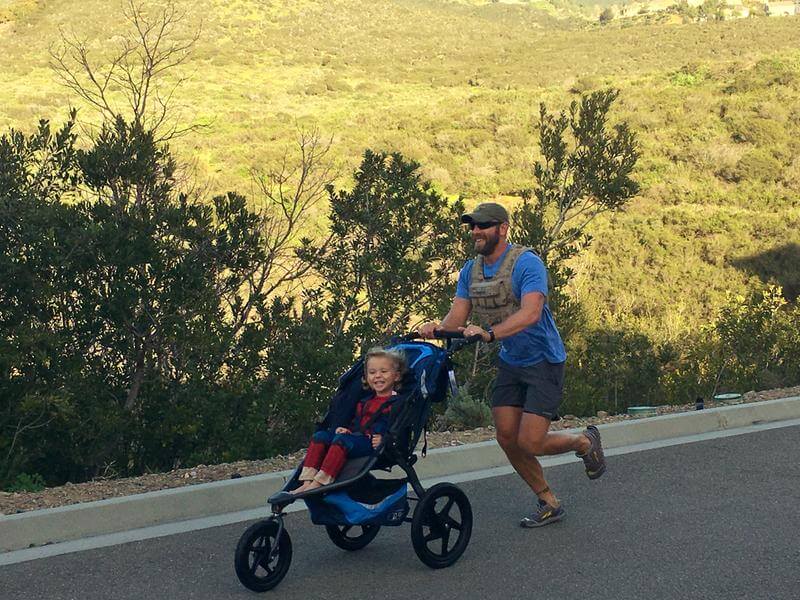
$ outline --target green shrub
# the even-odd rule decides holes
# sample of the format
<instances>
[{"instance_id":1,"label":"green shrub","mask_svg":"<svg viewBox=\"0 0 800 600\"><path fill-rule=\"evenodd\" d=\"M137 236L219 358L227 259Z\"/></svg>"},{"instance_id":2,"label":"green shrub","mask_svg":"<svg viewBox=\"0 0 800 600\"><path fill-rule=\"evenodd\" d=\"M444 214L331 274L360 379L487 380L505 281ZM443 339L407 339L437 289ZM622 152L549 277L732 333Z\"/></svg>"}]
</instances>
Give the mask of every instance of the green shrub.
<instances>
[{"instance_id":1,"label":"green shrub","mask_svg":"<svg viewBox=\"0 0 800 600\"><path fill-rule=\"evenodd\" d=\"M569 89L570 93L577 94L581 94L593 91L597 89L601 86L601 82L598 78L589 76L580 76Z\"/></svg>"},{"instance_id":2,"label":"green shrub","mask_svg":"<svg viewBox=\"0 0 800 600\"><path fill-rule=\"evenodd\" d=\"M759 181L767 183L779 181L782 177L782 173L784 166L767 151L759 149L755 149L745 154L738 162L731 173L731 180L736 182L747 181Z\"/></svg>"},{"instance_id":3,"label":"green shrub","mask_svg":"<svg viewBox=\"0 0 800 600\"><path fill-rule=\"evenodd\" d=\"M689 63L671 75L670 79L673 85L680 87L692 87L698 85L707 79L708 73L708 69L695 63Z\"/></svg>"},{"instance_id":4,"label":"green shrub","mask_svg":"<svg viewBox=\"0 0 800 600\"><path fill-rule=\"evenodd\" d=\"M487 403L470 395L466 388L462 388L456 396L449 401L447 408L438 421L437 428L441 430L466 430L491 425L493 421L491 410Z\"/></svg>"},{"instance_id":5,"label":"green shrub","mask_svg":"<svg viewBox=\"0 0 800 600\"><path fill-rule=\"evenodd\" d=\"M13 482L5 488L5 491L13 493L18 492L37 492L41 491L46 487L44 479L37 473L32 474L24 473L18 474Z\"/></svg>"},{"instance_id":6,"label":"green shrub","mask_svg":"<svg viewBox=\"0 0 800 600\"><path fill-rule=\"evenodd\" d=\"M759 61L752 67L738 73L733 82L725 88L725 92L731 94L748 92L769 87L796 87L800 79L796 68L778 58L766 58Z\"/></svg>"},{"instance_id":7,"label":"green shrub","mask_svg":"<svg viewBox=\"0 0 800 600\"><path fill-rule=\"evenodd\" d=\"M731 133L732 140L738 143L749 143L763 147L773 147L786 145L790 140L785 124L770 118L760 118L751 114L726 119L728 128Z\"/></svg>"},{"instance_id":8,"label":"green shrub","mask_svg":"<svg viewBox=\"0 0 800 600\"><path fill-rule=\"evenodd\" d=\"M662 403L659 384L660 365L654 343L646 336L636 331L605 329L589 332L581 339L576 336L568 350L568 357L564 403L560 412L584 416L594 415L599 409L614 413L624 412L629 405Z\"/></svg>"}]
</instances>

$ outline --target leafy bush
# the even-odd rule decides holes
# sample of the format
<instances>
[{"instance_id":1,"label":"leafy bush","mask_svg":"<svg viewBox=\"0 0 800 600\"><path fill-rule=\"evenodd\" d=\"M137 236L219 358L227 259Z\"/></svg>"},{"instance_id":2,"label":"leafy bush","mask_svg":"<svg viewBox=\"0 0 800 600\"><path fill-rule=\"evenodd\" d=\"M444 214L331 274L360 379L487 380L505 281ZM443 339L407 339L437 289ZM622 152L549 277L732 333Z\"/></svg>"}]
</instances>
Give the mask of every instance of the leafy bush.
<instances>
[{"instance_id":1,"label":"leafy bush","mask_svg":"<svg viewBox=\"0 0 800 600\"><path fill-rule=\"evenodd\" d=\"M444 413L437 422L437 430L466 430L489 426L493 421L490 406L482 399L473 397L468 391L466 387L462 387L454 398L449 399L447 407Z\"/></svg>"},{"instance_id":2,"label":"leafy bush","mask_svg":"<svg viewBox=\"0 0 800 600\"><path fill-rule=\"evenodd\" d=\"M5 488L5 491L13 493L17 492L39 492L45 488L45 480L37 473L33 474L23 473L19 473L12 483Z\"/></svg>"},{"instance_id":3,"label":"leafy bush","mask_svg":"<svg viewBox=\"0 0 800 600\"><path fill-rule=\"evenodd\" d=\"M652 342L646 336L632 331L604 329L588 333L581 339L576 336L568 350L568 359L565 386L565 398L562 411L580 416L593 415L600 409L614 414L623 412L631 405L663 403L659 382L660 360Z\"/></svg>"},{"instance_id":4,"label":"leafy bush","mask_svg":"<svg viewBox=\"0 0 800 600\"><path fill-rule=\"evenodd\" d=\"M213 198L209 204L190 200L175 190L175 163L166 147L155 142L152 133L120 119L104 125L93 145L77 151L71 123L54 133L45 121L31 137L15 131L0 137L0 350L0 395L4 400L0 428L10 434L0 437L0 482L13 481L18 473L37 472L48 482L80 481L111 470L123 475L184 464L254 457L286 449L307 433L343 367L352 360L353 342L343 335L333 340L323 312L307 304L298 312L291 297L270 303L263 287L269 268L263 216L248 210L245 198L233 193Z\"/></svg>"},{"instance_id":5,"label":"leafy bush","mask_svg":"<svg viewBox=\"0 0 800 600\"><path fill-rule=\"evenodd\" d=\"M779 58L766 58L759 61L752 67L739 72L732 83L725 88L725 93L732 94L749 92L769 87L790 87L795 88L800 82L800 74L796 66Z\"/></svg>"},{"instance_id":6,"label":"leafy bush","mask_svg":"<svg viewBox=\"0 0 800 600\"><path fill-rule=\"evenodd\" d=\"M708 70L695 63L691 63L686 65L671 75L670 79L673 85L680 87L694 87L705 81L708 75Z\"/></svg>"},{"instance_id":7,"label":"leafy bush","mask_svg":"<svg viewBox=\"0 0 800 600\"><path fill-rule=\"evenodd\" d=\"M779 161L768 151L759 149L755 149L745 154L738 162L733 169L726 173L728 178L735 182L748 181L758 181L768 183L779 181L783 177L785 166Z\"/></svg>"}]
</instances>

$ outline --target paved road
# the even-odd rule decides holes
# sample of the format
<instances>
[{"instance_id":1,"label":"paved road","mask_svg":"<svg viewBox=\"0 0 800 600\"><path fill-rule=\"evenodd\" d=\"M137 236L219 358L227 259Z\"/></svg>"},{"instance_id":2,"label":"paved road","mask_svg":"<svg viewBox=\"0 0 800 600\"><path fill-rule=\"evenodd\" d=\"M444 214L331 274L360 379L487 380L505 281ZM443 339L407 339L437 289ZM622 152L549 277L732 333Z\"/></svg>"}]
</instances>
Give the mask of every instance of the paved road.
<instances>
[{"instance_id":1,"label":"paved road","mask_svg":"<svg viewBox=\"0 0 800 600\"><path fill-rule=\"evenodd\" d=\"M263 598L428 599L518 598L615 600L634 599L730 599L799 600L800 591L800 455L797 451L800 426L611 457L609 474L594 483L587 480L576 463L547 469L551 483L559 492L568 510L566 521L537 530L522 530L516 524L531 497L514 475L460 484L471 499L476 520L471 545L454 568L432 571L418 561L411 546L409 526L384 529L369 547L354 554L339 550L328 541L323 528L311 525L305 512L289 514L287 520L295 551L293 564L284 582ZM0 596L1 600L228 599L259 597L239 586L232 569L232 551L246 524L234 525L0 567Z\"/></svg>"}]
</instances>

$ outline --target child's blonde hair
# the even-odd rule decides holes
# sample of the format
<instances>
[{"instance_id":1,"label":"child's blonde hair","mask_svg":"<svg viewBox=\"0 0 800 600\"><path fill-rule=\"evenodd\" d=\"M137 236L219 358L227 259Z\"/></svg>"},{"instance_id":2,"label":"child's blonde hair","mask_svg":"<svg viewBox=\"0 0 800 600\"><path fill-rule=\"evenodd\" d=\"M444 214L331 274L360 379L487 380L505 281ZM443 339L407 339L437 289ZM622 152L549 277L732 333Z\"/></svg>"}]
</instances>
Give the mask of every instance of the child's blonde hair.
<instances>
[{"instance_id":1,"label":"child's blonde hair","mask_svg":"<svg viewBox=\"0 0 800 600\"><path fill-rule=\"evenodd\" d=\"M373 358L387 358L394 362L395 368L399 375L399 380L395 387L399 388L407 371L407 363L405 355L402 351L394 349L388 349L381 347L372 347L366 354L364 360L364 371L362 377L362 384L365 389L370 389L367 380L367 369L369 360Z\"/></svg>"}]
</instances>

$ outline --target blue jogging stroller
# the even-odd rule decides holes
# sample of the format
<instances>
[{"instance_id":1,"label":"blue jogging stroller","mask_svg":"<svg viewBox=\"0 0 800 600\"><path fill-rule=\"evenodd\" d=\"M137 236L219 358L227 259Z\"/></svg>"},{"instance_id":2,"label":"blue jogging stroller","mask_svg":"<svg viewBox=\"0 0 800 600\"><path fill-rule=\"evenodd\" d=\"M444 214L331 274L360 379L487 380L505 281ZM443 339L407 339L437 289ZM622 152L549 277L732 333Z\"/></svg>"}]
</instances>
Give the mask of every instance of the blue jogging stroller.
<instances>
[{"instance_id":1,"label":"blue jogging stroller","mask_svg":"<svg viewBox=\"0 0 800 600\"><path fill-rule=\"evenodd\" d=\"M361 550L373 540L382 526L398 526L410 521L413 547L421 562L434 569L449 567L456 562L467 548L472 530L472 512L469 500L461 489L451 483L439 483L426 490L422 485L413 467L417 459L415 450L427 422L432 402L444 402L449 387L455 392L456 384L451 358L456 351L479 340L480 335L465 339L460 333L438 332L437 337L447 340L445 348L417 340L416 333L396 338L389 347L404 351L409 367L398 394L393 397L389 418L390 426L380 445L371 456L348 460L335 483L294 495L289 492L299 486L300 463L281 491L268 499L272 512L271 516L250 526L239 539L235 554L235 571L242 584L252 591L263 592L274 588L287 574L292 558L292 543L284 524L284 509L299 498L306 502L312 522L325 527L328 536L336 546L349 551ZM340 377L338 388L318 429L346 420L359 400L366 398L371 392L362 388L363 358ZM371 472L376 469L391 472L396 465L406 474L404 478L376 478ZM409 500L416 504L411 517ZM415 496L408 495L409 483Z\"/></svg>"}]
</instances>

